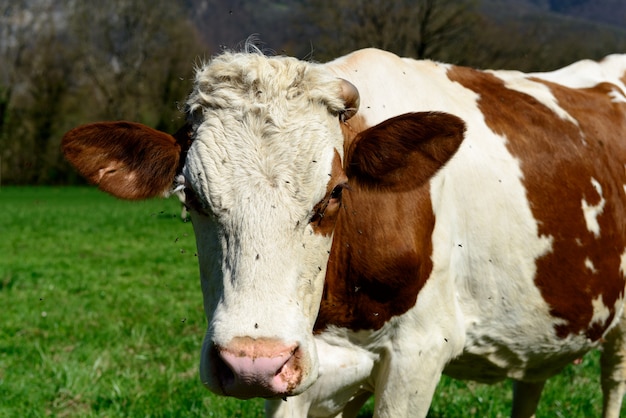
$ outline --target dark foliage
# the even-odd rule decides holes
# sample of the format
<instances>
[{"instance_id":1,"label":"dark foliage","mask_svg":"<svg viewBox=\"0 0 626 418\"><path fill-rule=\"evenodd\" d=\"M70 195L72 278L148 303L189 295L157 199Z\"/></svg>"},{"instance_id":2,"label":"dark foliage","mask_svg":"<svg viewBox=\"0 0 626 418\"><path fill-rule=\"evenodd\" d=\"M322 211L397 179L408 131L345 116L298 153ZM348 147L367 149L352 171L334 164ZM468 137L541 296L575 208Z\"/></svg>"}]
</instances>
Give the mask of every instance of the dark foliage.
<instances>
[{"instance_id":1,"label":"dark foliage","mask_svg":"<svg viewBox=\"0 0 626 418\"><path fill-rule=\"evenodd\" d=\"M610 53L626 51L626 3L621 0L380 0L153 0L93 2L51 2L40 0L0 0L0 173L0 184L55 184L81 182L59 153L59 144L63 133L79 124L100 120L133 120L173 133L183 122L179 108L190 88L194 65L226 48L238 49L249 36L255 34L262 49L271 54L286 54L317 61L325 61L358 48L373 46L415 58L426 58L483 68L512 68L527 71L551 70L583 58L598 59Z\"/></svg>"}]
</instances>

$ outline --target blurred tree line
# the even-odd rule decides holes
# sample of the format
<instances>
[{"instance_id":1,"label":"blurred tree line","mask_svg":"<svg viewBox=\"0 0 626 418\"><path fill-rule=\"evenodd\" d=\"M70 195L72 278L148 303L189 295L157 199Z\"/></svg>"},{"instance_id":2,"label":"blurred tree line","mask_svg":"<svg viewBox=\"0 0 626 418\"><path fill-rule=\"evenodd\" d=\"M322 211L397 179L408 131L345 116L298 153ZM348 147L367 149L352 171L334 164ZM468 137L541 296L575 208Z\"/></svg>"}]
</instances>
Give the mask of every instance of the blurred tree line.
<instances>
[{"instance_id":1,"label":"blurred tree line","mask_svg":"<svg viewBox=\"0 0 626 418\"><path fill-rule=\"evenodd\" d=\"M75 182L77 177L64 161L59 151L60 140L64 132L76 125L97 120L131 119L141 121L164 130L172 130L181 123L175 103L183 99L188 89L193 60L204 51L195 30L180 6L166 0L109 0L105 2L93 2L86 0L59 1L0 0L0 139L0 173L2 184L45 184Z\"/></svg>"},{"instance_id":2,"label":"blurred tree line","mask_svg":"<svg viewBox=\"0 0 626 418\"><path fill-rule=\"evenodd\" d=\"M225 48L235 49L251 34L258 34L265 50L323 62L358 48L374 46L406 56L432 59L482 68L510 68L536 71L553 69L582 58L599 58L611 52L626 52L626 33L600 30L594 25L575 25L566 30L548 17L530 22L498 19L481 12L479 0L113 0L102 2L84 0L0 0L0 184L67 184L81 181L63 159L58 147L63 133L77 125L98 120L135 120L172 133L184 122L180 107L191 87L194 66Z\"/></svg>"}]
</instances>

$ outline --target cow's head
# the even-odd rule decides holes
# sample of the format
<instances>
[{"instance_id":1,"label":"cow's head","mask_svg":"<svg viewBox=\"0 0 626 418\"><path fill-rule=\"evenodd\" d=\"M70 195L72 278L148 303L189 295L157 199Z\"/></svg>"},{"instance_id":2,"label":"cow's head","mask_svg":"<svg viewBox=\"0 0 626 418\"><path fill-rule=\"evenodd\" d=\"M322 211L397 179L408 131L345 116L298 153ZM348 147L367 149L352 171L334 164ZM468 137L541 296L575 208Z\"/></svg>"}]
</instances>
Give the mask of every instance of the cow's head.
<instances>
[{"instance_id":1,"label":"cow's head","mask_svg":"<svg viewBox=\"0 0 626 418\"><path fill-rule=\"evenodd\" d=\"M106 191L123 198L136 199L166 194L174 189L184 187L186 204L190 209L197 241L203 295L208 327L202 349L200 373L202 381L213 392L240 397L281 397L299 394L317 379L318 361L312 331L318 312L332 239L333 225L340 213L341 193L349 181L343 169L344 139L340 124L356 112L359 100L356 88L348 82L334 77L321 66L283 57L268 58L258 54L233 54L227 53L198 69L194 88L187 102L188 125L173 136L137 124L118 122L85 125L67 133L63 141L65 155L83 175ZM437 169L458 149L459 139L445 155L424 155L430 165L436 160ZM380 157L378 147L368 143L361 152L352 148L350 154L363 161L370 151ZM370 182L376 178L376 167L386 165L379 160L370 167L351 171L366 174ZM462 123L450 115L458 129L458 137L462 137ZM386 166L382 171L396 177L399 172ZM413 147L404 143L403 153L410 154Z\"/></svg>"}]
</instances>

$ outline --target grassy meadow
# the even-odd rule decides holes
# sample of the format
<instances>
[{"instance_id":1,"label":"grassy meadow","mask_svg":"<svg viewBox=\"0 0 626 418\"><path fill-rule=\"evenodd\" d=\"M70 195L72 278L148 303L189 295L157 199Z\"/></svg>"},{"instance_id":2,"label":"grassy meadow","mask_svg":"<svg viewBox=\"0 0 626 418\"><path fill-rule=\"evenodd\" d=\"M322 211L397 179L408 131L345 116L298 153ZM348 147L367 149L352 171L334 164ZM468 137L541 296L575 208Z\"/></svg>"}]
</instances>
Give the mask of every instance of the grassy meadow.
<instances>
[{"instance_id":1,"label":"grassy meadow","mask_svg":"<svg viewBox=\"0 0 626 418\"><path fill-rule=\"evenodd\" d=\"M128 202L119 201L92 188L2 187L0 196L0 417L263 417L262 400L245 402L213 396L201 386L197 373L199 352L205 327L192 226L180 220L180 205L176 199ZM599 378L598 353L590 353L579 366L571 365L559 376L548 381L537 417L588 417L600 415L601 401ZM506 382L492 386L455 381L444 377L435 396L430 417L503 417L509 414L511 401L510 384ZM371 416L371 400L361 413L362 418Z\"/></svg>"}]
</instances>

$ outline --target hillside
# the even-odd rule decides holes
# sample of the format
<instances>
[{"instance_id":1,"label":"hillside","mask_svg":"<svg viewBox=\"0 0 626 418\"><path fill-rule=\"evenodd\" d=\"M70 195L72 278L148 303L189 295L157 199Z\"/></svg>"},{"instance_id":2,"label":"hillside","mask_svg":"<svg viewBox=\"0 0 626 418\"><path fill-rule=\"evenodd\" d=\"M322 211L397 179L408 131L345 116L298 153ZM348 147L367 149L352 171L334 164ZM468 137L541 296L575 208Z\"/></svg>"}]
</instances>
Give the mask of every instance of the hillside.
<instances>
[{"instance_id":1,"label":"hillside","mask_svg":"<svg viewBox=\"0 0 626 418\"><path fill-rule=\"evenodd\" d=\"M626 1L620 0L481 0L479 11L495 24L508 29L510 33L521 33L528 43L541 51L533 57L533 62L526 66L514 64L516 68L528 70L551 70L583 58L599 59L611 53L626 53Z\"/></svg>"},{"instance_id":2,"label":"hillside","mask_svg":"<svg viewBox=\"0 0 626 418\"><path fill-rule=\"evenodd\" d=\"M626 2L622 0L482 0L480 8L482 12L495 17L512 18L528 17L562 19L572 18L582 21L615 26L615 29L622 30L626 27Z\"/></svg>"},{"instance_id":3,"label":"hillside","mask_svg":"<svg viewBox=\"0 0 626 418\"><path fill-rule=\"evenodd\" d=\"M550 2L550 10L574 17L613 25L622 29L626 27L626 3L622 0L578 0L560 1L554 0Z\"/></svg>"}]
</instances>

